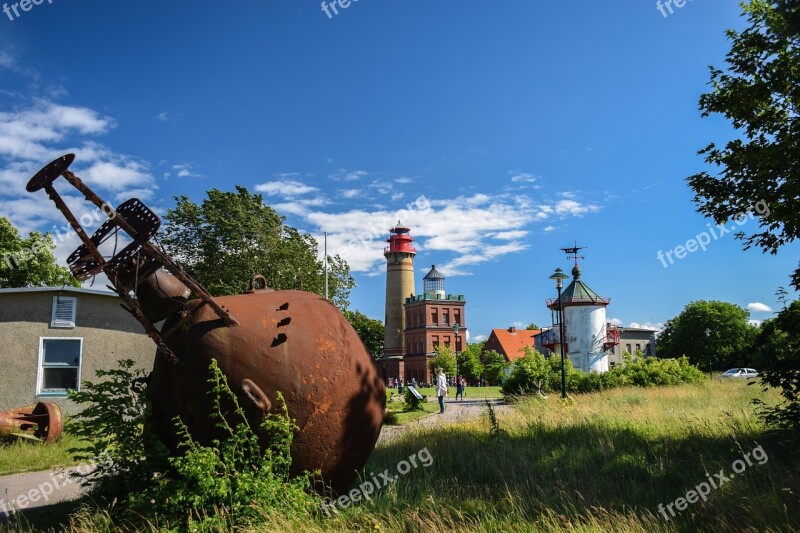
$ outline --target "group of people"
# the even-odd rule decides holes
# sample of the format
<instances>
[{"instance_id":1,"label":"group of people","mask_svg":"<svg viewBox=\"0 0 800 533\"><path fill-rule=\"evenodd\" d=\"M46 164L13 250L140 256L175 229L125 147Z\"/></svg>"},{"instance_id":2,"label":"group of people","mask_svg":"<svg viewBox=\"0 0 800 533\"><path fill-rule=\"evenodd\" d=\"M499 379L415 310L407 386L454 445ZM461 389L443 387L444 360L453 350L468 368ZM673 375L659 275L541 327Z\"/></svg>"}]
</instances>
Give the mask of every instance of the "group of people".
<instances>
[{"instance_id":1,"label":"group of people","mask_svg":"<svg viewBox=\"0 0 800 533\"><path fill-rule=\"evenodd\" d=\"M439 414L443 414L445 410L444 400L448 393L448 379L441 368L437 370L435 386L440 409ZM455 399L458 401L460 395L460 400L463 401L466 385L466 380L462 377L456 377L456 395Z\"/></svg>"}]
</instances>

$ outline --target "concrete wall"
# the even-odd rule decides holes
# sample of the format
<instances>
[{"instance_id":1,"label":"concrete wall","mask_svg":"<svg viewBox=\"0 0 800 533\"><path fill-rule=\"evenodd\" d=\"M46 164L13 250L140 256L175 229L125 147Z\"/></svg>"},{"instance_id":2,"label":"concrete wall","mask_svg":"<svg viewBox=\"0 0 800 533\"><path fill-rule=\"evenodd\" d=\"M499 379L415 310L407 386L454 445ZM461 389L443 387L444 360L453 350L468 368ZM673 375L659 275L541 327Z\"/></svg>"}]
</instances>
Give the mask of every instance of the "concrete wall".
<instances>
[{"instance_id":1,"label":"concrete wall","mask_svg":"<svg viewBox=\"0 0 800 533\"><path fill-rule=\"evenodd\" d=\"M564 310L564 319L566 330L566 340L569 351L568 355L575 367L586 372L593 371L602 373L608 371L608 357L602 348L606 338L606 306L578 305L576 306L566 306Z\"/></svg>"},{"instance_id":2,"label":"concrete wall","mask_svg":"<svg viewBox=\"0 0 800 533\"><path fill-rule=\"evenodd\" d=\"M639 345L641 350L644 354L653 356L656 355L655 344L655 332L650 330L641 330L625 328L621 328L620 341L619 345L615 347L614 353L610 354L610 361L616 365L621 363L622 359L622 353L629 351L628 345L630 345L630 354L635 353L637 344ZM649 347L649 355L648 352L648 345Z\"/></svg>"},{"instance_id":3,"label":"concrete wall","mask_svg":"<svg viewBox=\"0 0 800 533\"><path fill-rule=\"evenodd\" d=\"M65 292L62 296L77 297L76 328L50 328L54 292L23 292L0 294L0 382L0 411L41 401L57 403L68 414L76 412L76 406L62 397L36 396L40 342L41 337L83 338L80 381L97 381L95 370L115 368L118 359L132 359L137 362L137 366L149 372L152 368L156 348L137 321L119 306L120 300L116 297L79 293Z\"/></svg>"}]
</instances>

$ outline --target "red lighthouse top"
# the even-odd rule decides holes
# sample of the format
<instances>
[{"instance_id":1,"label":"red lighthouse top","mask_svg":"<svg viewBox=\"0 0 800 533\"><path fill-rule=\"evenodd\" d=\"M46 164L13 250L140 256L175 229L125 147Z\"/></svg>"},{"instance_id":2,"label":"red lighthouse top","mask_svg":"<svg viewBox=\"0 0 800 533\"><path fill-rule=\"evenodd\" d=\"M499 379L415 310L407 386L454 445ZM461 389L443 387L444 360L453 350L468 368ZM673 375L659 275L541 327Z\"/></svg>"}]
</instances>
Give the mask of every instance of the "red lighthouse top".
<instances>
[{"instance_id":1,"label":"red lighthouse top","mask_svg":"<svg viewBox=\"0 0 800 533\"><path fill-rule=\"evenodd\" d=\"M395 252L416 254L416 250L414 246L412 246L413 238L410 234L410 228L403 226L399 220L395 227L389 229L390 236L387 240L389 246L385 249L385 253L390 253Z\"/></svg>"}]
</instances>

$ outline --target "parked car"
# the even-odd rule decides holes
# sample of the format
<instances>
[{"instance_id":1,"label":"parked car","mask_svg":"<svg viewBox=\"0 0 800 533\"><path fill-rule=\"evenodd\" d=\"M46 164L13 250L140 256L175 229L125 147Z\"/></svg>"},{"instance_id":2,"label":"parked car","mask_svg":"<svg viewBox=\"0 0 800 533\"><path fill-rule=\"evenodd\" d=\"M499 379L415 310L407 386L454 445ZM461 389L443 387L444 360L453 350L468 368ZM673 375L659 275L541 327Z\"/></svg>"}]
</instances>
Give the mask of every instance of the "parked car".
<instances>
[{"instance_id":1,"label":"parked car","mask_svg":"<svg viewBox=\"0 0 800 533\"><path fill-rule=\"evenodd\" d=\"M749 368L732 368L720 375L720 378L741 378L750 379L758 377L758 373L755 369Z\"/></svg>"}]
</instances>

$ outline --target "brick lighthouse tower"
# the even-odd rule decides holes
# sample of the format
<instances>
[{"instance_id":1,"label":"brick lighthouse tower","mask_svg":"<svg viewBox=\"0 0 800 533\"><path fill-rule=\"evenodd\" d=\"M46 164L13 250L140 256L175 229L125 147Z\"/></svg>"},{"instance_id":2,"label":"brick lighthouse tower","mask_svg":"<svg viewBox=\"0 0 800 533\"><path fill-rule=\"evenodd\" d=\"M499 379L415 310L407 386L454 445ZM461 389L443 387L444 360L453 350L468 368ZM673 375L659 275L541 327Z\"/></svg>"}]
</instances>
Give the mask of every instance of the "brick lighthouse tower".
<instances>
[{"instance_id":1,"label":"brick lighthouse tower","mask_svg":"<svg viewBox=\"0 0 800 533\"><path fill-rule=\"evenodd\" d=\"M405 352L405 316L404 307L405 299L412 296L415 292L414 275L414 259L416 251L412 244L413 238L410 234L410 228L404 226L398 221L397 225L389 230L390 235L387 241L389 245L384 251L387 262L385 313L384 354L387 359L385 368L391 378L393 372L396 377L403 377L402 358Z\"/></svg>"}]
</instances>

